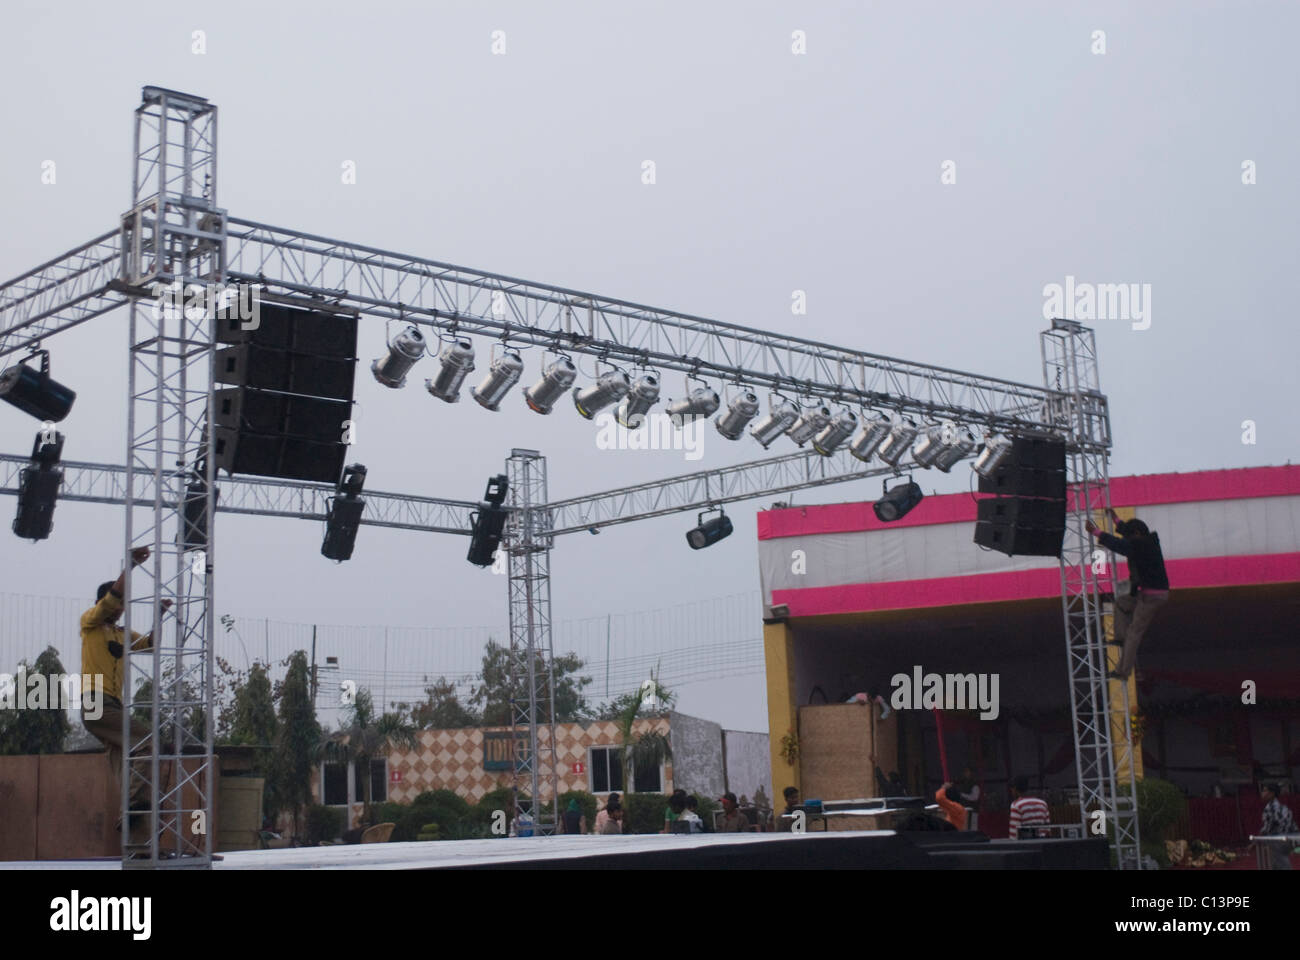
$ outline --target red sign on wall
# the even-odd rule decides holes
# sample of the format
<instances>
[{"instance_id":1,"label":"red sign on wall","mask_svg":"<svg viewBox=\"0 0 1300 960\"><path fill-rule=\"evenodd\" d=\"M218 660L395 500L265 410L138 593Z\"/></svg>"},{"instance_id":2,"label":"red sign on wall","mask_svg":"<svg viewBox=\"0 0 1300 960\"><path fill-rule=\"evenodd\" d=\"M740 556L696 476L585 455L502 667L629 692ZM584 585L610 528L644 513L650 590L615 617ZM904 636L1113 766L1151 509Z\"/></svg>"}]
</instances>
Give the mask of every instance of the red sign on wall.
<instances>
[{"instance_id":1,"label":"red sign on wall","mask_svg":"<svg viewBox=\"0 0 1300 960\"><path fill-rule=\"evenodd\" d=\"M399 770L392 770L390 773L390 783L400 783L403 779L403 773Z\"/></svg>"},{"instance_id":2,"label":"red sign on wall","mask_svg":"<svg viewBox=\"0 0 1300 960\"><path fill-rule=\"evenodd\" d=\"M571 764L571 769L572 773L580 775L585 773L585 764L582 762L575 762Z\"/></svg>"}]
</instances>

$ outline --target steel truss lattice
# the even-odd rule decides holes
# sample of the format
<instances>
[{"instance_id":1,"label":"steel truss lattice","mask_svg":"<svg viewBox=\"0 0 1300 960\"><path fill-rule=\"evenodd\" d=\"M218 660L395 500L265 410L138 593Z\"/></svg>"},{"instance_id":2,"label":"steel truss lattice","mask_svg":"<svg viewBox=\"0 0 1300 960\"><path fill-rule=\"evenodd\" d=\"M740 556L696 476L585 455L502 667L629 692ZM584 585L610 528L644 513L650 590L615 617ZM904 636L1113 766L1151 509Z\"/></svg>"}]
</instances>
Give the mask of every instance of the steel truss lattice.
<instances>
[{"instance_id":1,"label":"steel truss lattice","mask_svg":"<svg viewBox=\"0 0 1300 960\"><path fill-rule=\"evenodd\" d=\"M1132 737L1125 684L1115 685L1124 692L1118 718L1113 714L1101 604L1103 591L1114 591L1114 555L1099 563L1097 550L1084 524L1091 518L1101 522L1110 508L1108 462L1111 425L1100 388L1094 331L1070 320L1057 320L1040 336L1045 384L1063 393L1064 402L1054 413L1056 426L1067 438L1067 523L1061 562L1063 611L1081 817L1085 826L1097 823L1110 830L1120 870L1141 868ZM1127 770L1127 782L1117 782L1120 771Z\"/></svg>"},{"instance_id":2,"label":"steel truss lattice","mask_svg":"<svg viewBox=\"0 0 1300 960\"><path fill-rule=\"evenodd\" d=\"M520 791L526 786L530 800L529 813L537 836L556 832L558 823L558 771L556 759L555 705L549 560L553 538L546 533L547 475L545 458L535 450L513 449L506 465L511 509L501 547L507 552L509 585L510 677L509 682L514 824L520 824Z\"/></svg>"},{"instance_id":3,"label":"steel truss lattice","mask_svg":"<svg viewBox=\"0 0 1300 960\"><path fill-rule=\"evenodd\" d=\"M132 786L147 786L154 836L138 864L200 866L210 862L211 837L193 828L212 814L212 649L213 511L319 519L324 486L244 479L221 481L223 504L214 504L215 477L209 449L213 346L209 321L151 308L154 282L261 283L270 299L294 298L375 317L496 338L614 364L659 368L810 401L856 405L1001 431L1044 430L1067 439L1072 503L1060 569L1082 809L1104 811L1123 867L1137 865L1137 828L1130 791L1115 776L1133 747L1126 736L1113 753L1100 598L1105 574L1093 574L1093 551L1082 525L1089 512L1108 506L1109 418L1106 399L1099 391L1093 331L1059 320L1042 337L1044 384L1036 386L894 359L229 217L216 204L216 107L203 99L147 86L136 119L133 201L119 227L0 286L0 358L127 303L132 305L127 465L65 464L65 498L128 504L124 551L147 544L153 556L136 574L127 605L127 626L152 627L159 641L150 655L127 656L127 669L150 681L148 763L124 764L123 810ZM509 462L512 510L505 541L509 565L512 652L532 650L544 665L528 678L529 702L512 705L511 727L529 724L533 742L551 714L549 548L555 535L896 471L864 467L843 453L828 459L802 452L548 504L544 460L536 452L516 451ZM367 524L464 534L473 504L367 492ZM179 513L191 483L208 522L207 552L184 550ZM555 795L553 734L549 762L542 747L519 759L532 797ZM202 731L183 723L198 710L203 716ZM166 854L189 849L199 856L167 861Z\"/></svg>"}]
</instances>

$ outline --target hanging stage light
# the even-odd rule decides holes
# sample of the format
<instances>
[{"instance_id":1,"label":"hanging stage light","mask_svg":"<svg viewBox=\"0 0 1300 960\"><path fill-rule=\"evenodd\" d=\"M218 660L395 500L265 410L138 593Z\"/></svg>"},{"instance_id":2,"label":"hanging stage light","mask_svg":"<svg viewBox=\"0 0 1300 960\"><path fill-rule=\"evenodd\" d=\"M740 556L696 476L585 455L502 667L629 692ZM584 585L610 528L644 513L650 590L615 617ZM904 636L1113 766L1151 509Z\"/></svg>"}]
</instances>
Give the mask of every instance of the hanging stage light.
<instances>
[{"instance_id":1,"label":"hanging stage light","mask_svg":"<svg viewBox=\"0 0 1300 960\"><path fill-rule=\"evenodd\" d=\"M998 434L990 437L980 454L972 464L972 468L979 476L987 478L992 476L997 469L1010 455L1013 448L1013 442L1004 435Z\"/></svg>"},{"instance_id":2,"label":"hanging stage light","mask_svg":"<svg viewBox=\"0 0 1300 960\"><path fill-rule=\"evenodd\" d=\"M542 377L531 387L523 391L527 405L534 411L545 415L551 412L556 401L566 393L576 378L577 372L576 368L570 359L560 355L545 369Z\"/></svg>"},{"instance_id":3,"label":"hanging stage light","mask_svg":"<svg viewBox=\"0 0 1300 960\"><path fill-rule=\"evenodd\" d=\"M912 449L913 460L918 465L924 467L930 467L945 443L943 439L945 432L950 432L954 429L950 424L944 425L935 424L924 428Z\"/></svg>"},{"instance_id":4,"label":"hanging stage light","mask_svg":"<svg viewBox=\"0 0 1300 960\"><path fill-rule=\"evenodd\" d=\"M29 466L19 472L17 512L11 528L18 537L35 541L48 538L52 529L52 517L64 472L58 468L64 441L63 433L43 431L37 434Z\"/></svg>"},{"instance_id":5,"label":"hanging stage light","mask_svg":"<svg viewBox=\"0 0 1300 960\"><path fill-rule=\"evenodd\" d=\"M589 421L601 409L622 399L630 391L631 383L626 373L620 369L614 368L601 375L594 384L585 388L574 388L573 395L575 406L581 415Z\"/></svg>"},{"instance_id":6,"label":"hanging stage light","mask_svg":"<svg viewBox=\"0 0 1300 960\"><path fill-rule=\"evenodd\" d=\"M653 373L645 373L636 380L627 396L621 402L616 414L619 423L629 429L637 429L643 424L646 412L658 401L660 389L658 378Z\"/></svg>"},{"instance_id":7,"label":"hanging stage light","mask_svg":"<svg viewBox=\"0 0 1300 960\"><path fill-rule=\"evenodd\" d=\"M823 405L814 405L803 410L798 420L788 431L788 437L798 445L802 446L831 423L831 412L829 408Z\"/></svg>"},{"instance_id":8,"label":"hanging stage light","mask_svg":"<svg viewBox=\"0 0 1300 960\"><path fill-rule=\"evenodd\" d=\"M730 535L734 529L731 521L719 506L719 516L704 522L703 518L708 511L701 512L697 517L697 527L687 532L686 539L691 548L697 550L711 545Z\"/></svg>"},{"instance_id":9,"label":"hanging stage light","mask_svg":"<svg viewBox=\"0 0 1300 960\"><path fill-rule=\"evenodd\" d=\"M890 418L877 414L864 420L862 427L849 444L849 452L858 459L864 462L868 462L881 442L888 434L892 425Z\"/></svg>"},{"instance_id":10,"label":"hanging stage light","mask_svg":"<svg viewBox=\"0 0 1300 960\"><path fill-rule=\"evenodd\" d=\"M344 468L343 476L338 485L336 494L331 498L326 517L326 530L321 550L322 555L329 559L341 562L351 559L360 522L364 511L365 501L360 495L364 486L367 468L360 464L351 464Z\"/></svg>"},{"instance_id":11,"label":"hanging stage light","mask_svg":"<svg viewBox=\"0 0 1300 960\"><path fill-rule=\"evenodd\" d=\"M36 349L19 363L0 372L0 398L41 421L60 422L67 416L75 400L76 393L50 377L49 351ZM39 356L41 360L40 370L26 366L26 361Z\"/></svg>"},{"instance_id":12,"label":"hanging stage light","mask_svg":"<svg viewBox=\"0 0 1300 960\"><path fill-rule=\"evenodd\" d=\"M766 449L774 441L792 427L799 418L799 409L796 403L774 395L768 415L751 429L750 434Z\"/></svg>"},{"instance_id":13,"label":"hanging stage light","mask_svg":"<svg viewBox=\"0 0 1300 960\"><path fill-rule=\"evenodd\" d=\"M452 340L440 353L439 358L441 365L440 371L436 377L425 381L428 392L435 397L449 403L458 402L460 389L468 374L474 370L474 352L472 341L461 338Z\"/></svg>"},{"instance_id":14,"label":"hanging stage light","mask_svg":"<svg viewBox=\"0 0 1300 960\"><path fill-rule=\"evenodd\" d=\"M503 505L508 489L508 477L502 473L489 478L484 498L478 511L471 514L471 541L467 559L473 564L483 567L492 565L501 540L508 512Z\"/></svg>"},{"instance_id":15,"label":"hanging stage light","mask_svg":"<svg viewBox=\"0 0 1300 960\"><path fill-rule=\"evenodd\" d=\"M759 401L756 395L749 391L743 391L730 400L727 411L715 419L715 426L720 434L730 440L738 440L748 424L759 412Z\"/></svg>"},{"instance_id":16,"label":"hanging stage light","mask_svg":"<svg viewBox=\"0 0 1300 960\"><path fill-rule=\"evenodd\" d=\"M813 447L820 455L829 456L853 433L857 423L857 417L845 406L839 413L813 440Z\"/></svg>"},{"instance_id":17,"label":"hanging stage light","mask_svg":"<svg viewBox=\"0 0 1300 960\"><path fill-rule=\"evenodd\" d=\"M970 431L966 429L956 429L945 438L946 442L935 458L933 466L947 474L957 462L970 455L979 444L978 438Z\"/></svg>"},{"instance_id":18,"label":"hanging stage light","mask_svg":"<svg viewBox=\"0 0 1300 960\"><path fill-rule=\"evenodd\" d=\"M887 481L882 484L883 496L872 505L877 518L883 522L892 522L901 518L922 501L923 495L921 488L909 478L907 483L896 485L891 491L887 486Z\"/></svg>"},{"instance_id":19,"label":"hanging stage light","mask_svg":"<svg viewBox=\"0 0 1300 960\"><path fill-rule=\"evenodd\" d=\"M515 351L507 349L491 363L488 374L479 386L471 390L471 395L481 406L491 411L498 411L500 403L506 394L520 379L523 371L523 362L519 354Z\"/></svg>"},{"instance_id":20,"label":"hanging stage light","mask_svg":"<svg viewBox=\"0 0 1300 960\"><path fill-rule=\"evenodd\" d=\"M686 397L669 403L665 412L673 418L675 423L680 426L688 420L697 417L708 417L718 410L720 403L719 394L708 386L701 386L689 391Z\"/></svg>"},{"instance_id":21,"label":"hanging stage light","mask_svg":"<svg viewBox=\"0 0 1300 960\"><path fill-rule=\"evenodd\" d=\"M377 381L386 386L396 389L404 386L407 372L425 353L425 340L418 327L411 325L404 329L388 346L389 352L387 357L372 362L371 369Z\"/></svg>"},{"instance_id":22,"label":"hanging stage light","mask_svg":"<svg viewBox=\"0 0 1300 960\"><path fill-rule=\"evenodd\" d=\"M918 432L915 422L908 418L900 415L891 422L890 431L884 440L877 449L877 456L884 462L895 467L906 452Z\"/></svg>"}]
</instances>

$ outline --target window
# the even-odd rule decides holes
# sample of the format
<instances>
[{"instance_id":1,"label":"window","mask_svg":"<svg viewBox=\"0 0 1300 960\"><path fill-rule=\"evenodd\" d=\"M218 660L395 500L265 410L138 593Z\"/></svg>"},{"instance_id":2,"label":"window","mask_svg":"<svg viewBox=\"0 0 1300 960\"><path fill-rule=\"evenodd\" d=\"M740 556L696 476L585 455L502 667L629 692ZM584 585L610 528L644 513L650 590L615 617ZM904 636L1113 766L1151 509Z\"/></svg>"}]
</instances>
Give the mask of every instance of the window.
<instances>
[{"instance_id":1,"label":"window","mask_svg":"<svg viewBox=\"0 0 1300 960\"><path fill-rule=\"evenodd\" d=\"M662 780L662 768L659 764L643 770L633 768L633 788L635 792L644 793L663 793Z\"/></svg>"},{"instance_id":2,"label":"window","mask_svg":"<svg viewBox=\"0 0 1300 960\"><path fill-rule=\"evenodd\" d=\"M371 794L371 799L373 803L383 802L387 800L386 788L387 780L386 759L375 758L370 760ZM364 802L366 797L363 777L364 769L353 762L353 781L354 787L353 802Z\"/></svg>"},{"instance_id":3,"label":"window","mask_svg":"<svg viewBox=\"0 0 1300 960\"><path fill-rule=\"evenodd\" d=\"M352 762L327 762L322 765L322 803L328 806L344 806L350 803L360 803L365 801L365 788L363 779L364 767ZM376 803L387 801L387 759L372 759L370 764L371 786L371 800Z\"/></svg>"},{"instance_id":4,"label":"window","mask_svg":"<svg viewBox=\"0 0 1300 960\"><path fill-rule=\"evenodd\" d=\"M328 762L323 765L323 804L330 806L342 806L348 804L348 787L347 768L345 764L337 762Z\"/></svg>"},{"instance_id":5,"label":"window","mask_svg":"<svg viewBox=\"0 0 1300 960\"><path fill-rule=\"evenodd\" d=\"M590 751L589 766L589 780L592 793L604 793L623 790L622 752L620 747L591 747Z\"/></svg>"}]
</instances>

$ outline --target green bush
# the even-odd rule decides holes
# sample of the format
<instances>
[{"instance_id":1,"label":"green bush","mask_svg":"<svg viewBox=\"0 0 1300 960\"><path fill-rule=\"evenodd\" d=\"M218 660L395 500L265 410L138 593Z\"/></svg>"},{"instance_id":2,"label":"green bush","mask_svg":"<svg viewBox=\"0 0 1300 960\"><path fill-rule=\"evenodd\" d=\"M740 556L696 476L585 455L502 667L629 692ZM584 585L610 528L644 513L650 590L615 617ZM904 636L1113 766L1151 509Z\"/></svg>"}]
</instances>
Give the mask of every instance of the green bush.
<instances>
[{"instance_id":1,"label":"green bush","mask_svg":"<svg viewBox=\"0 0 1300 960\"><path fill-rule=\"evenodd\" d=\"M664 826L664 812L667 807L667 796L659 793L628 793L623 795L622 800L625 812L623 834L650 834L662 832Z\"/></svg>"},{"instance_id":2,"label":"green bush","mask_svg":"<svg viewBox=\"0 0 1300 960\"><path fill-rule=\"evenodd\" d=\"M498 810L504 810L507 822L507 835L510 820L513 816L513 795L510 787L500 787L483 795L474 808L472 821L481 832L481 836L493 837L499 835L491 833L493 814ZM521 792L520 799L525 802L530 798Z\"/></svg>"},{"instance_id":3,"label":"green bush","mask_svg":"<svg viewBox=\"0 0 1300 960\"><path fill-rule=\"evenodd\" d=\"M720 805L715 797L705 796L697 793L693 794L698 802L698 813L708 830L712 831L714 822L714 812L720 809Z\"/></svg>"},{"instance_id":4,"label":"green bush","mask_svg":"<svg viewBox=\"0 0 1300 960\"><path fill-rule=\"evenodd\" d=\"M577 800L581 811L586 820L586 824L588 832L595 832L595 821L599 804L598 800L593 794L579 790L571 790L561 794L559 800L559 812L562 820L564 813L567 809L571 800Z\"/></svg>"},{"instance_id":5,"label":"green bush","mask_svg":"<svg viewBox=\"0 0 1300 960\"><path fill-rule=\"evenodd\" d=\"M333 840L339 837L344 827L345 815L343 810L317 804L306 807L304 822L305 839L309 846L315 846L324 840Z\"/></svg>"},{"instance_id":6,"label":"green bush","mask_svg":"<svg viewBox=\"0 0 1300 960\"><path fill-rule=\"evenodd\" d=\"M416 841L436 841L440 839L439 823L429 823L423 825L416 836Z\"/></svg>"}]
</instances>

